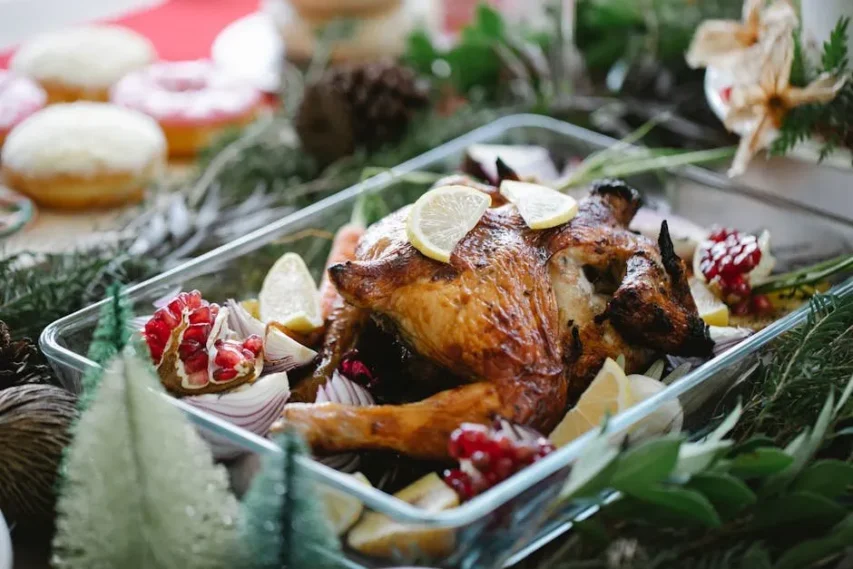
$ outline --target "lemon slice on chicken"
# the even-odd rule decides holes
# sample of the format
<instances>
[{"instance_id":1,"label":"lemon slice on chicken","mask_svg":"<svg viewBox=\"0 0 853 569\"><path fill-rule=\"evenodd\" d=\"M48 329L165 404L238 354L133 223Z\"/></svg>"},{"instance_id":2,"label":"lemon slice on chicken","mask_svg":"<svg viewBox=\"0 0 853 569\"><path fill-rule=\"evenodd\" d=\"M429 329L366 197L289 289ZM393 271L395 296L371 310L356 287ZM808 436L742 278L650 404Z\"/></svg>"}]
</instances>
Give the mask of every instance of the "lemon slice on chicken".
<instances>
[{"instance_id":1,"label":"lemon slice on chicken","mask_svg":"<svg viewBox=\"0 0 853 569\"><path fill-rule=\"evenodd\" d=\"M626 376L623 369L612 359L608 358L592 382L580 398L576 406L567 413L563 419L551 433L548 437L554 445L558 447L564 446L590 430L599 426L606 415L613 416L629 407L635 403L629 380Z\"/></svg>"},{"instance_id":2,"label":"lemon slice on chicken","mask_svg":"<svg viewBox=\"0 0 853 569\"><path fill-rule=\"evenodd\" d=\"M452 250L479 221L491 202L490 195L472 188L458 185L451 185L433 189L427 192L416 201L409 212L406 229L409 241L416 249L428 257L445 263L449 262Z\"/></svg>"},{"instance_id":3,"label":"lemon slice on chicken","mask_svg":"<svg viewBox=\"0 0 853 569\"><path fill-rule=\"evenodd\" d=\"M535 230L551 228L564 224L574 218L578 211L577 201L572 197L545 186L531 183L507 180L501 183L500 192L505 198L516 206L528 227Z\"/></svg>"},{"instance_id":4,"label":"lemon slice on chicken","mask_svg":"<svg viewBox=\"0 0 853 569\"><path fill-rule=\"evenodd\" d=\"M694 277L689 280L690 290L697 307L700 316L708 326L714 326L725 327L729 325L729 309L727 305L720 300L708 286L698 279Z\"/></svg>"},{"instance_id":5,"label":"lemon slice on chicken","mask_svg":"<svg viewBox=\"0 0 853 569\"><path fill-rule=\"evenodd\" d=\"M275 263L266 276L258 297L260 319L265 323L276 322L293 331L307 333L321 327L323 323L320 305L320 296L315 282L303 260L297 253L286 253Z\"/></svg>"},{"instance_id":6,"label":"lemon slice on chicken","mask_svg":"<svg viewBox=\"0 0 853 569\"><path fill-rule=\"evenodd\" d=\"M327 487L324 490L323 495L326 513L330 523L335 532L340 535L347 531L359 518L363 514L364 507L361 501L355 497ZM371 486L370 482L362 473L358 472L351 476L361 483L367 486Z\"/></svg>"}]
</instances>

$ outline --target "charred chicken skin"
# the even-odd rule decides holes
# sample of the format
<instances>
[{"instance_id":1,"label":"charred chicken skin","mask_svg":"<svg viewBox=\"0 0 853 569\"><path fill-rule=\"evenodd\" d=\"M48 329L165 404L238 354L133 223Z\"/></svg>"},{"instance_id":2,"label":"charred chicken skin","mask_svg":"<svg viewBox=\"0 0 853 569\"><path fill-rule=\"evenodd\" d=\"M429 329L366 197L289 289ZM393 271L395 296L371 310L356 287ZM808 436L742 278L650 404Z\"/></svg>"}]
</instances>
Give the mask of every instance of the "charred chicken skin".
<instances>
[{"instance_id":1,"label":"charred chicken skin","mask_svg":"<svg viewBox=\"0 0 853 569\"><path fill-rule=\"evenodd\" d=\"M620 181L603 181L594 186L573 220L554 229L535 231L527 227L514 206L495 199L476 227L457 245L448 265L426 258L407 241L405 226L409 208L400 209L369 228L359 244L355 261L331 266L330 276L354 315L368 314L396 332L414 351L468 382L413 404L352 407L346 405L297 403L288 405L277 428L289 423L302 430L315 450L322 453L361 449L387 449L422 458L446 458L448 435L462 422L490 423L497 415L547 433L560 421L570 400L576 398L589 383L606 358L625 354L629 370L644 364L655 350L687 356L708 354L713 346L690 294L685 268L674 252L665 223L658 244L628 230L628 225L640 205L637 192ZM341 349L339 336L326 341Z\"/></svg>"}]
</instances>

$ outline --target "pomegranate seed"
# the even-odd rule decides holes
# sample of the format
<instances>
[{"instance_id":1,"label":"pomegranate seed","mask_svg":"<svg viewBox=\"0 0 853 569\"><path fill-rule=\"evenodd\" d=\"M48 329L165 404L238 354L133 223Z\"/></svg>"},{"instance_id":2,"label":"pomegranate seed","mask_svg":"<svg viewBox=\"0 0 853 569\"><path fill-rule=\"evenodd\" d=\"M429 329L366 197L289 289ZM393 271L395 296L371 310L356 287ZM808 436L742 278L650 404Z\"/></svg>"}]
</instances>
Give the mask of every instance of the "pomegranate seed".
<instances>
[{"instance_id":1,"label":"pomegranate seed","mask_svg":"<svg viewBox=\"0 0 853 569\"><path fill-rule=\"evenodd\" d=\"M232 380L237 377L238 373L236 369L215 369L213 373L213 379L222 382Z\"/></svg>"},{"instance_id":2,"label":"pomegranate seed","mask_svg":"<svg viewBox=\"0 0 853 569\"><path fill-rule=\"evenodd\" d=\"M494 472L499 480L504 480L513 474L516 470L516 463L509 458L502 458L495 463Z\"/></svg>"},{"instance_id":3,"label":"pomegranate seed","mask_svg":"<svg viewBox=\"0 0 853 569\"><path fill-rule=\"evenodd\" d=\"M183 333L182 340L192 340L205 345L211 332L211 326L208 322L204 324L194 324L189 326Z\"/></svg>"},{"instance_id":4,"label":"pomegranate seed","mask_svg":"<svg viewBox=\"0 0 853 569\"><path fill-rule=\"evenodd\" d=\"M201 293L197 290L193 290L186 294L185 301L188 308L193 309L201 307L204 303Z\"/></svg>"},{"instance_id":5,"label":"pomegranate seed","mask_svg":"<svg viewBox=\"0 0 853 569\"><path fill-rule=\"evenodd\" d=\"M730 234L735 232L735 230L721 227L717 227L712 230L708 237L709 241L717 242L724 241Z\"/></svg>"},{"instance_id":6,"label":"pomegranate seed","mask_svg":"<svg viewBox=\"0 0 853 569\"><path fill-rule=\"evenodd\" d=\"M180 295L168 303L166 307L166 311L170 313L176 318L180 319L186 306L186 301Z\"/></svg>"},{"instance_id":7,"label":"pomegranate seed","mask_svg":"<svg viewBox=\"0 0 853 569\"><path fill-rule=\"evenodd\" d=\"M751 305L750 307L754 313L761 314L766 314L771 313L775 310L769 298L765 295L756 295L751 298Z\"/></svg>"},{"instance_id":8,"label":"pomegranate seed","mask_svg":"<svg viewBox=\"0 0 853 569\"><path fill-rule=\"evenodd\" d=\"M206 351L202 350L187 358L182 360L184 364L185 371L190 374L202 371L207 369L209 361L208 353Z\"/></svg>"},{"instance_id":9,"label":"pomegranate seed","mask_svg":"<svg viewBox=\"0 0 853 569\"><path fill-rule=\"evenodd\" d=\"M358 354L357 350L352 350L344 356L338 369L338 371L348 379L369 388L376 386L377 379L365 363L358 359Z\"/></svg>"},{"instance_id":10,"label":"pomegranate seed","mask_svg":"<svg viewBox=\"0 0 853 569\"><path fill-rule=\"evenodd\" d=\"M492 457L490 454L480 450L476 450L478 451L473 452L470 458L472 465L476 468L481 471L487 470L489 468L492 461Z\"/></svg>"},{"instance_id":11,"label":"pomegranate seed","mask_svg":"<svg viewBox=\"0 0 853 569\"><path fill-rule=\"evenodd\" d=\"M716 228L708 235L712 245L701 251L699 269L709 282L713 281L717 283L728 302L736 302L749 296L751 289L745 275L754 269L761 261L761 253L757 239L754 235L744 234L732 229L724 228Z\"/></svg>"},{"instance_id":12,"label":"pomegranate seed","mask_svg":"<svg viewBox=\"0 0 853 569\"><path fill-rule=\"evenodd\" d=\"M170 329L176 328L181 321L181 314L175 315L169 310L164 309L160 309L154 315Z\"/></svg>"},{"instance_id":13,"label":"pomegranate seed","mask_svg":"<svg viewBox=\"0 0 853 569\"><path fill-rule=\"evenodd\" d=\"M216 353L214 359L214 363L218 366L224 368L233 368L235 367L245 360L245 359L239 348L233 344L227 343L220 340L215 343Z\"/></svg>"},{"instance_id":14,"label":"pomegranate seed","mask_svg":"<svg viewBox=\"0 0 853 569\"><path fill-rule=\"evenodd\" d=\"M209 306L202 306L192 311L189 315L189 320L190 324L195 324L212 323L213 319L211 316L211 311Z\"/></svg>"},{"instance_id":15,"label":"pomegranate seed","mask_svg":"<svg viewBox=\"0 0 853 569\"><path fill-rule=\"evenodd\" d=\"M745 298L749 296L751 289L748 283L741 274L738 274L728 279L725 285L728 290L729 294L739 298Z\"/></svg>"},{"instance_id":16,"label":"pomegranate seed","mask_svg":"<svg viewBox=\"0 0 853 569\"><path fill-rule=\"evenodd\" d=\"M242 345L244 349L251 351L250 352L254 355L250 356L246 356L251 359L256 356L260 353L263 347L263 340L259 336L255 335L251 335L246 338Z\"/></svg>"},{"instance_id":17,"label":"pomegranate seed","mask_svg":"<svg viewBox=\"0 0 853 569\"><path fill-rule=\"evenodd\" d=\"M449 470L445 470L443 474L444 482L454 490L455 490L462 500L468 500L474 496L474 491L473 482L471 476L462 470L456 469Z\"/></svg>"},{"instance_id":18,"label":"pomegranate seed","mask_svg":"<svg viewBox=\"0 0 853 569\"><path fill-rule=\"evenodd\" d=\"M465 423L452 433L450 439L449 451L452 457L459 459L466 459L470 457L474 451L481 450L483 445L488 439L488 428L482 425Z\"/></svg>"},{"instance_id":19,"label":"pomegranate seed","mask_svg":"<svg viewBox=\"0 0 853 569\"><path fill-rule=\"evenodd\" d=\"M194 340L190 340L184 339L179 346L179 355L181 359L185 359L189 357L200 350L204 349L204 345Z\"/></svg>"},{"instance_id":20,"label":"pomegranate seed","mask_svg":"<svg viewBox=\"0 0 853 569\"><path fill-rule=\"evenodd\" d=\"M158 363L162 358L163 353L165 348L165 344L160 343L158 338L156 336L145 334L145 338L151 354L153 361Z\"/></svg>"}]
</instances>

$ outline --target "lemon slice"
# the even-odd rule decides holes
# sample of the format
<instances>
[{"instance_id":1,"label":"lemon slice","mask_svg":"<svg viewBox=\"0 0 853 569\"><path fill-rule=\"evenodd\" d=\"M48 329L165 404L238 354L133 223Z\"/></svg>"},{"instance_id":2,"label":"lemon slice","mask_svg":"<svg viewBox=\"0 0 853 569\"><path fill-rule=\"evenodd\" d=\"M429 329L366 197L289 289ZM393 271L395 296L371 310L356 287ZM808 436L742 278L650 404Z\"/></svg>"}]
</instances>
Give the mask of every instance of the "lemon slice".
<instances>
[{"instance_id":1,"label":"lemon slice","mask_svg":"<svg viewBox=\"0 0 853 569\"><path fill-rule=\"evenodd\" d=\"M258 299L260 319L265 323L276 322L291 330L298 332L310 332L322 326L323 322L320 307L320 296L314 281L301 257L294 253L285 253L273 266L265 277Z\"/></svg>"},{"instance_id":2,"label":"lemon slice","mask_svg":"<svg viewBox=\"0 0 853 569\"><path fill-rule=\"evenodd\" d=\"M548 437L556 447L564 446L590 430L600 425L606 414L613 416L634 404L634 398L630 387L630 383L623 370L614 360L608 358L590 385L582 395L574 408L569 411Z\"/></svg>"},{"instance_id":3,"label":"lemon slice","mask_svg":"<svg viewBox=\"0 0 853 569\"><path fill-rule=\"evenodd\" d=\"M436 558L449 554L455 545L455 534L453 530L442 528L427 528L399 523L384 515L374 512L364 514L362 519L348 534L348 545L359 552L372 556L397 559L401 557L422 559L424 557ZM459 505L458 495L435 474L430 473L394 495L398 498L431 513L455 507Z\"/></svg>"},{"instance_id":4,"label":"lemon slice","mask_svg":"<svg viewBox=\"0 0 853 569\"><path fill-rule=\"evenodd\" d=\"M245 310L251 315L255 318L260 320L259 303L257 299L247 299L239 302Z\"/></svg>"},{"instance_id":5,"label":"lemon slice","mask_svg":"<svg viewBox=\"0 0 853 569\"><path fill-rule=\"evenodd\" d=\"M564 224L574 218L578 211L577 201L572 197L545 186L531 183L505 180L501 183L500 192L506 199L515 205L528 227L535 230L551 228Z\"/></svg>"},{"instance_id":6,"label":"lemon slice","mask_svg":"<svg viewBox=\"0 0 853 569\"><path fill-rule=\"evenodd\" d=\"M708 286L698 279L694 277L689 280L689 286L700 316L707 325L725 327L729 325L729 307L719 299Z\"/></svg>"},{"instance_id":7,"label":"lemon slice","mask_svg":"<svg viewBox=\"0 0 853 569\"><path fill-rule=\"evenodd\" d=\"M410 242L415 248L429 258L448 263L453 249L478 222L491 203L491 199L489 195L473 188L457 185L436 188L427 192L418 199L410 210L407 222L407 235Z\"/></svg>"},{"instance_id":8,"label":"lemon slice","mask_svg":"<svg viewBox=\"0 0 853 569\"><path fill-rule=\"evenodd\" d=\"M362 502L355 497L343 493L327 487L324 491L323 496L327 516L335 532L340 535L347 531L358 520L362 513L364 508ZM359 472L352 475L352 477L367 486L371 486L370 481L361 473Z\"/></svg>"}]
</instances>

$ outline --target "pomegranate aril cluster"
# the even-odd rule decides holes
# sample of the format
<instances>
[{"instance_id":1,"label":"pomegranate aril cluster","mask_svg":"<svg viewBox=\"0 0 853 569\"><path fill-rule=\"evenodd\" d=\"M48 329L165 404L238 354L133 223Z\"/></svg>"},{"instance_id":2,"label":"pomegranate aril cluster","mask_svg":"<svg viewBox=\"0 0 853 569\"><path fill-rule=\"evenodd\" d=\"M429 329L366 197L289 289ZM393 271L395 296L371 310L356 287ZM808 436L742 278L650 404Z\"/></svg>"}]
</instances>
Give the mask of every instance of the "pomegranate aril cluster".
<instances>
[{"instance_id":1,"label":"pomegranate aril cluster","mask_svg":"<svg viewBox=\"0 0 853 569\"><path fill-rule=\"evenodd\" d=\"M715 230L708 236L713 245L704 249L701 254L699 267L707 281L720 287L723 297L729 302L735 303L747 299L751 293L751 287L747 275L760 263L762 255L757 239L754 235L743 233L732 229L720 228Z\"/></svg>"},{"instance_id":2,"label":"pomegranate aril cluster","mask_svg":"<svg viewBox=\"0 0 853 569\"><path fill-rule=\"evenodd\" d=\"M466 423L462 425L451 434L448 450L450 455L460 463L460 468L444 471L444 481L456 491L464 501L469 499L508 478L525 467L537 461L554 450L554 446L543 437L533 440L519 440L510 436L498 429L491 429L483 425Z\"/></svg>"},{"instance_id":3,"label":"pomegranate aril cluster","mask_svg":"<svg viewBox=\"0 0 853 569\"><path fill-rule=\"evenodd\" d=\"M182 321L185 310L195 311L201 308L208 308L207 302L203 300L199 291L194 290L190 292L183 292L179 294L165 306L157 310L146 324L144 328L144 336L152 355L153 360L158 363L162 358L164 350L170 339L172 332ZM212 305L217 312L218 306Z\"/></svg>"}]
</instances>

